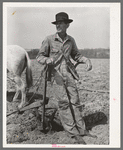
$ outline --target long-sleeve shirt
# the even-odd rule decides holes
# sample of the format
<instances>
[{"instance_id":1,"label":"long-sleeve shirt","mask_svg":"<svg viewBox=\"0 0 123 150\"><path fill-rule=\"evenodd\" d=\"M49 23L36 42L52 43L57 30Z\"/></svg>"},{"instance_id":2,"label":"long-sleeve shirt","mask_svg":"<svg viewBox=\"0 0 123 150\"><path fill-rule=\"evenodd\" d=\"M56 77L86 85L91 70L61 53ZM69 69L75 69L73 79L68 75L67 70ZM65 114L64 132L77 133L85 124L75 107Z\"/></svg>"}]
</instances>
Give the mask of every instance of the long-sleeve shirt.
<instances>
[{"instance_id":1,"label":"long-sleeve shirt","mask_svg":"<svg viewBox=\"0 0 123 150\"><path fill-rule=\"evenodd\" d=\"M51 35L46 37L44 41L43 40L42 45L36 58L40 64L45 64L46 59L49 57L54 61L61 52L62 51L67 59L70 60L70 56L74 61L78 62L82 61L84 62L84 60L82 58L82 56L79 51L76 45L74 38L70 37L72 36L66 35L64 42L60 37L59 37L57 33L53 35ZM59 62L57 66L55 67L59 68L62 74L66 74L67 72L66 66L66 62L63 57Z\"/></svg>"}]
</instances>

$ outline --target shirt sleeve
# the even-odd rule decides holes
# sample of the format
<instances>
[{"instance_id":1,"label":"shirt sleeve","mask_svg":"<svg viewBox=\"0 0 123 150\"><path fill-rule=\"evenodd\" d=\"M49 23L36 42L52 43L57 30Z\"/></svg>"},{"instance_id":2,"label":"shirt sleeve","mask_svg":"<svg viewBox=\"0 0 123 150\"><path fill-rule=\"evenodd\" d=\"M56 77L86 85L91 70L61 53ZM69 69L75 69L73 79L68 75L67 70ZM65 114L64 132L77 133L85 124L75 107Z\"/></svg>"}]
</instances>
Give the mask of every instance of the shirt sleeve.
<instances>
[{"instance_id":1,"label":"shirt sleeve","mask_svg":"<svg viewBox=\"0 0 123 150\"><path fill-rule=\"evenodd\" d=\"M39 63L43 65L43 63L44 65L49 56L50 49L49 40L48 42L48 37L46 37L44 41L43 41L40 49L38 54L36 58Z\"/></svg>"},{"instance_id":2,"label":"shirt sleeve","mask_svg":"<svg viewBox=\"0 0 123 150\"><path fill-rule=\"evenodd\" d=\"M80 62L85 63L87 59L87 58L82 55L79 51L77 47L76 43L74 39L72 39L72 48L71 55L72 59L76 61L76 62Z\"/></svg>"},{"instance_id":3,"label":"shirt sleeve","mask_svg":"<svg viewBox=\"0 0 123 150\"><path fill-rule=\"evenodd\" d=\"M78 62L80 61L78 60L82 58L82 53L81 55L77 47L75 40L72 38L72 48L71 55L72 59Z\"/></svg>"}]
</instances>

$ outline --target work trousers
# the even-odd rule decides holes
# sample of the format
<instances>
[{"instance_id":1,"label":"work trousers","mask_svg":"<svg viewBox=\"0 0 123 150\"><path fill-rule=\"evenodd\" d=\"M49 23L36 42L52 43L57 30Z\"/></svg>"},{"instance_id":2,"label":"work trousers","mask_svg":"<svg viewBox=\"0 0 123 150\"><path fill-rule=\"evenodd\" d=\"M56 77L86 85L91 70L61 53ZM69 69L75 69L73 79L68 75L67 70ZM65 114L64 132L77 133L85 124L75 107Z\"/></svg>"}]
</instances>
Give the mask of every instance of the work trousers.
<instances>
[{"instance_id":1,"label":"work trousers","mask_svg":"<svg viewBox=\"0 0 123 150\"><path fill-rule=\"evenodd\" d=\"M85 128L85 124L83 119L82 116L81 108L78 91L77 90L76 84L74 79L70 72L65 73L67 74L62 74L59 72L55 70L54 70L53 74L54 78L53 87L53 91L55 95L55 97L58 101L58 105L59 115L61 122L64 128L69 134L72 138L73 137L77 135L84 135Z\"/></svg>"}]
</instances>

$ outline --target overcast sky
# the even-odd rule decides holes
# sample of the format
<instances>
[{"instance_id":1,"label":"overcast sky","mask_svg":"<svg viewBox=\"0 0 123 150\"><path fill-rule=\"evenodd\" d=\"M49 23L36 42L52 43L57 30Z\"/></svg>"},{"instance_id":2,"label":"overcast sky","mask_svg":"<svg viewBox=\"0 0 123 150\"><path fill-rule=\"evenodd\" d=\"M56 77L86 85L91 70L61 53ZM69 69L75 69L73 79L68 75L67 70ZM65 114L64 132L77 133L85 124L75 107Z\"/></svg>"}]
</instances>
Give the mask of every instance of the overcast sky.
<instances>
[{"instance_id":1,"label":"overcast sky","mask_svg":"<svg viewBox=\"0 0 123 150\"><path fill-rule=\"evenodd\" d=\"M69 14L69 18L74 20L73 21L68 29L67 33L72 36L75 40L79 49L90 48L109 48L110 46L110 11L109 7L62 7L58 6L60 7L11 7L7 8L7 43L8 45L15 44L22 46L24 48L29 49L36 48L40 48L42 42L45 37L56 32L56 28L55 25L51 24L51 22L55 21L55 15L59 12L65 12Z\"/></svg>"}]
</instances>

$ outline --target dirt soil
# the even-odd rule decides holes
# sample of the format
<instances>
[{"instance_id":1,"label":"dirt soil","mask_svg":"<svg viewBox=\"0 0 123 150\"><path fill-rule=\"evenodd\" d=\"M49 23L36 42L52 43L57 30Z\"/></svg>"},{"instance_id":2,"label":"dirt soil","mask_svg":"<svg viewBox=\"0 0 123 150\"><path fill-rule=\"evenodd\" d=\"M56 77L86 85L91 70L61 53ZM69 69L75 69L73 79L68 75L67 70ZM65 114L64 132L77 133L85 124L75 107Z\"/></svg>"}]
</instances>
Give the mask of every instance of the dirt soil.
<instances>
[{"instance_id":1,"label":"dirt soil","mask_svg":"<svg viewBox=\"0 0 123 150\"><path fill-rule=\"evenodd\" d=\"M83 65L79 65L77 68L77 71L80 77L81 84L77 83L81 103L84 105L82 112L86 125L86 127L90 133L96 135L98 138L87 137L89 136L84 136L83 138L87 144L105 145L109 145L109 105L110 107L109 98L109 59L92 59L92 63L93 67L92 71L86 72ZM47 133L43 133L43 132L39 130L38 125L39 125L39 121L36 114L36 109L33 108L20 113L16 113L9 116L8 115L6 125L7 133L6 138L7 144L63 144L74 144L75 140L70 138L63 128L52 122L52 127L51 131ZM20 102L20 95L16 102L12 102L12 99L15 93L15 84L8 80L7 83L7 99L6 103L7 107L7 114L15 110ZM36 87L31 89L30 90L26 98L29 99L35 91L36 91L32 101L42 100L43 90L43 83L41 83L37 92ZM32 68L34 83L35 84L40 75L40 64L38 64L36 60L32 59ZM57 102L54 97L50 82L48 86L47 96L51 104L57 106ZM40 116L42 108L39 106L38 110ZM24 70L22 77L25 81L25 72ZM58 112L56 113L56 117L60 122ZM9 77L12 77L12 74L8 73Z\"/></svg>"}]
</instances>

